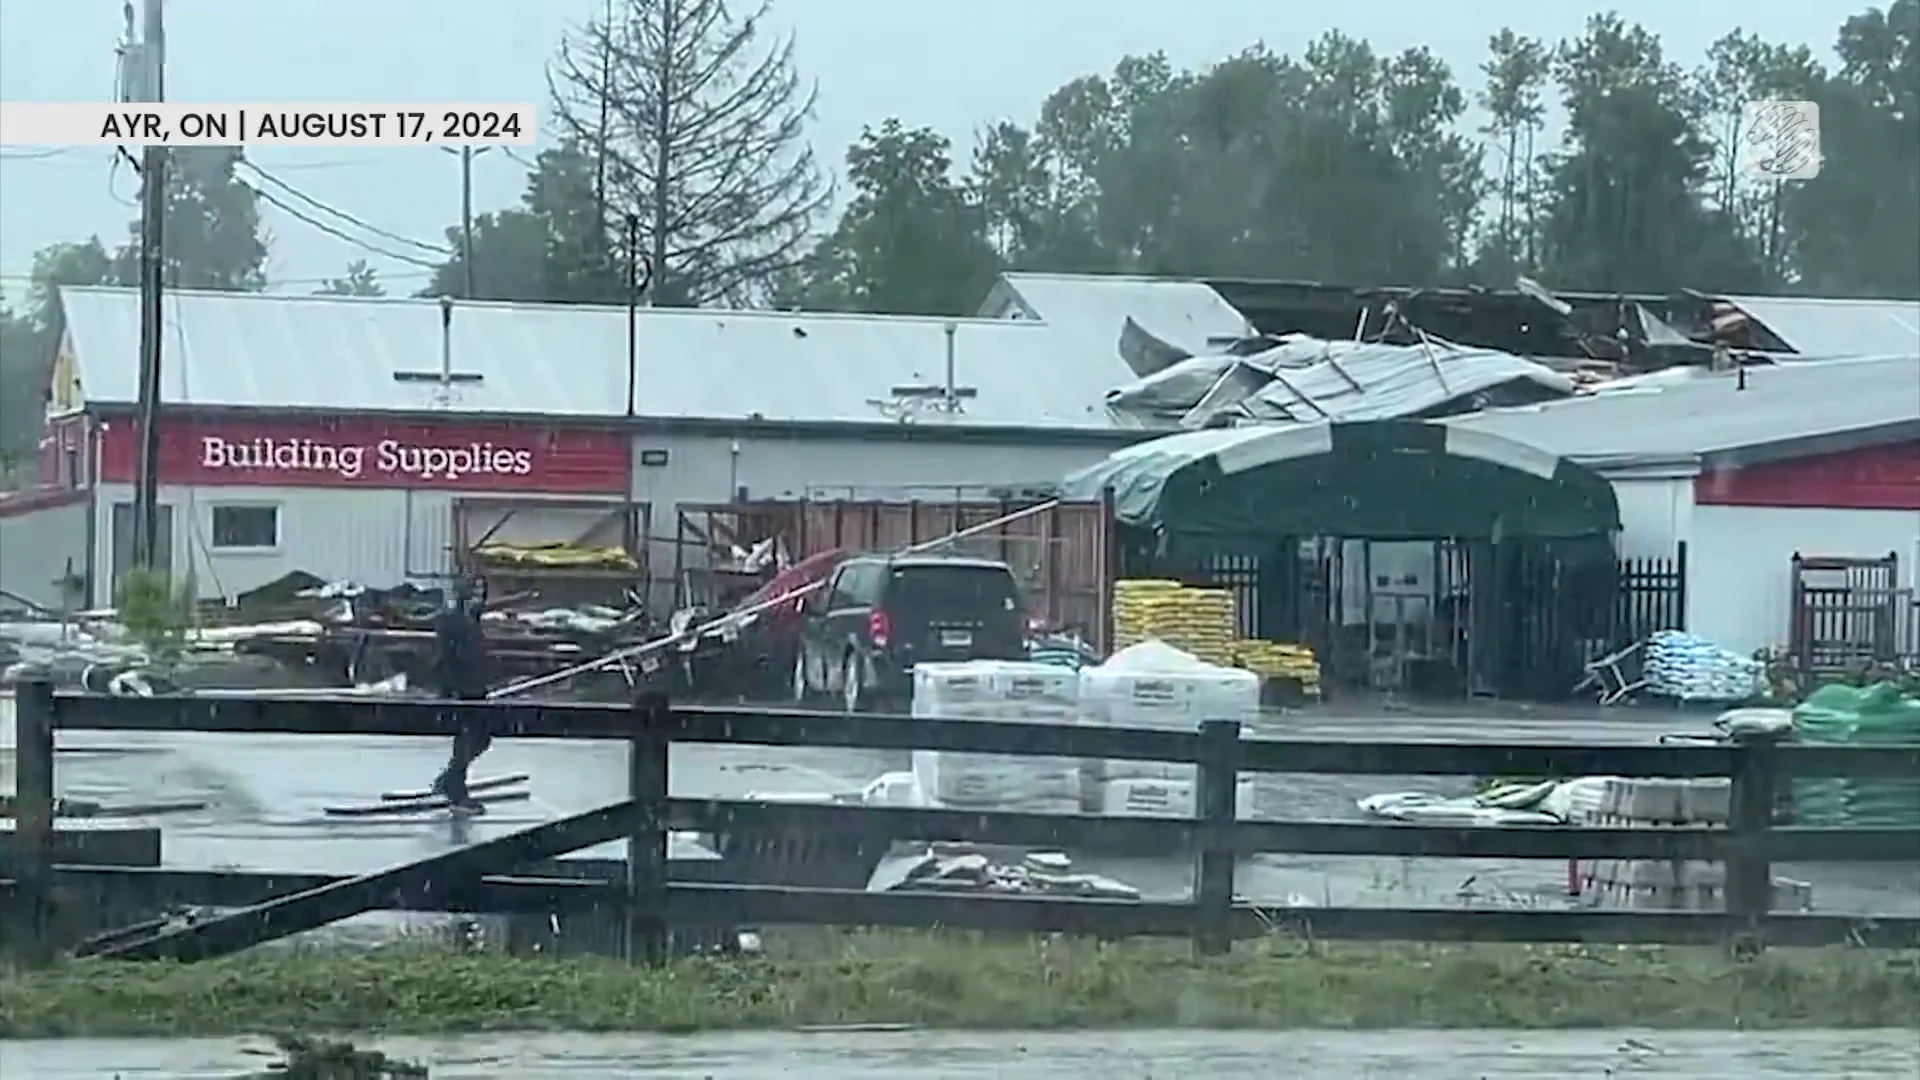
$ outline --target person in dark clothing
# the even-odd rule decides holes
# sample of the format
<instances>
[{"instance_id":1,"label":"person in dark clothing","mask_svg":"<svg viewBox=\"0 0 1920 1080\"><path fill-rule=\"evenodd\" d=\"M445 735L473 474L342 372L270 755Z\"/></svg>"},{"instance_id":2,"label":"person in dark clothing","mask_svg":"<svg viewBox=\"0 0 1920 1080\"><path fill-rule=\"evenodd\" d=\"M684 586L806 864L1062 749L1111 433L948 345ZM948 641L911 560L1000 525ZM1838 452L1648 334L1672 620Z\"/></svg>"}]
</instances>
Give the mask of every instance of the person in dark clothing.
<instances>
[{"instance_id":1,"label":"person in dark clothing","mask_svg":"<svg viewBox=\"0 0 1920 1080\"><path fill-rule=\"evenodd\" d=\"M484 583L462 579L455 588L451 604L437 614L434 623L435 640L434 673L441 697L452 700L484 700L488 689L487 664L481 619L485 604ZM468 790L469 767L489 748L492 737L480 719L463 721L453 740L449 762L432 787L452 805L473 812L481 809Z\"/></svg>"}]
</instances>

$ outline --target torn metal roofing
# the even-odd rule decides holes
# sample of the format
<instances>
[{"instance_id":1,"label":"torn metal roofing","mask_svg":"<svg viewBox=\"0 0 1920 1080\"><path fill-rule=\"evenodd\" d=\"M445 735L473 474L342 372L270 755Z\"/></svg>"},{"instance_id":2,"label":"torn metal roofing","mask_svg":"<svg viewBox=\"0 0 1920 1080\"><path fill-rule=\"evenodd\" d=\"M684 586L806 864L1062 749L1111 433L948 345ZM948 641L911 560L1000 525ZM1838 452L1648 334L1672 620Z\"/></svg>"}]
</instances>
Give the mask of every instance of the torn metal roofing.
<instances>
[{"instance_id":1,"label":"torn metal roofing","mask_svg":"<svg viewBox=\"0 0 1920 1080\"><path fill-rule=\"evenodd\" d=\"M319 297L176 291L166 296L162 399L169 404L352 411L419 411L445 408L465 413L616 418L627 409L627 310L615 307L457 302L445 337L440 302L426 299ZM973 427L1113 429L1103 398L1108 389L1131 375L1108 334L1098 341L1040 323L767 312L652 309L638 313L636 416L864 424L911 423ZM123 405L137 400L138 293L111 288L65 288L61 296L86 399ZM960 412L939 409L950 345ZM456 384L444 389L437 378L446 342Z\"/></svg>"},{"instance_id":2,"label":"torn metal roofing","mask_svg":"<svg viewBox=\"0 0 1920 1080\"><path fill-rule=\"evenodd\" d=\"M1797 353L1810 358L1865 357L1920 353L1920 301L1835 299L1784 297L1725 297L1726 301L1763 325Z\"/></svg>"},{"instance_id":3,"label":"torn metal roofing","mask_svg":"<svg viewBox=\"0 0 1920 1080\"><path fill-rule=\"evenodd\" d=\"M1206 283L1119 275L1084 275L1020 272L1003 273L980 310L985 317L1039 320L1115 348L1129 319L1156 337L1194 353L1206 351L1211 342L1239 340L1253 333L1247 319Z\"/></svg>"},{"instance_id":4,"label":"torn metal roofing","mask_svg":"<svg viewBox=\"0 0 1920 1080\"><path fill-rule=\"evenodd\" d=\"M1622 381L1581 397L1520 407L1495 409L1447 419L1448 424L1506 436L1589 464L1606 465L1688 460L1711 454L1910 425L1920 432L1920 351L1890 357L1751 367L1738 371L1691 370Z\"/></svg>"},{"instance_id":5,"label":"torn metal roofing","mask_svg":"<svg viewBox=\"0 0 1920 1080\"><path fill-rule=\"evenodd\" d=\"M1280 422L1357 421L1422 417L1449 411L1571 395L1574 380L1539 363L1494 350L1465 348L1436 340L1414 346L1324 340L1292 335L1267 348L1242 355L1193 356L1111 392L1106 401L1116 411L1177 420L1186 428L1214 426L1224 421Z\"/></svg>"}]
</instances>

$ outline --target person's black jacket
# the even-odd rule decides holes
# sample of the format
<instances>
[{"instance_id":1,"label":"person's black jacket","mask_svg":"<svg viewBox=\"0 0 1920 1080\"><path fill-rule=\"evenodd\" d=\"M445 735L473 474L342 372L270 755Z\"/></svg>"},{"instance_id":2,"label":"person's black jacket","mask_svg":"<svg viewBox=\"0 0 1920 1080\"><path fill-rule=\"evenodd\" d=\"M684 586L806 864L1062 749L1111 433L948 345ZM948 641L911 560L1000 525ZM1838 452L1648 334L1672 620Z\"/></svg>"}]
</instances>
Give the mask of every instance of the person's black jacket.
<instances>
[{"instance_id":1,"label":"person's black jacket","mask_svg":"<svg viewBox=\"0 0 1920 1080\"><path fill-rule=\"evenodd\" d=\"M435 648L433 672L441 694L455 698L478 698L484 696L488 688L487 660L482 627L477 612L460 608L451 608L439 612L434 618Z\"/></svg>"}]
</instances>

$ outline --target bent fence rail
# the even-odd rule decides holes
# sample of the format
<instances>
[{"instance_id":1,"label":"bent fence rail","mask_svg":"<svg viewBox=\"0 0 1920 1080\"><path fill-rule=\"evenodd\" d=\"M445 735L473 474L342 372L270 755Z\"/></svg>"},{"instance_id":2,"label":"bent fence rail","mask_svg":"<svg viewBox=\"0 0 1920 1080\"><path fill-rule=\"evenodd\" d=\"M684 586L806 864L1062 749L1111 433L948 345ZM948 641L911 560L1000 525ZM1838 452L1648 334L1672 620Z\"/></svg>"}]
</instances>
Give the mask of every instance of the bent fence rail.
<instances>
[{"instance_id":1,"label":"bent fence rail","mask_svg":"<svg viewBox=\"0 0 1920 1080\"><path fill-rule=\"evenodd\" d=\"M1573 941L1913 946L1920 943L1920 918L1773 913L1771 865L1776 862L1893 862L1920 859L1920 829L1780 827L1772 819L1780 783L1802 775L1920 780L1920 747L1811 747L1758 738L1731 745L1609 745L1248 739L1235 721L1207 721L1194 733L756 709L672 707L658 697L620 706L188 695L128 698L60 694L34 683L18 694L17 823L8 933L45 957L55 887L64 880L117 880L151 895L246 906L231 915L116 946L112 956L217 956L373 909L557 911L596 906L619 914L632 958L663 956L668 928L769 924L950 927L1092 934L1190 936L1199 953L1221 953L1236 939L1292 928L1322 939ZM341 878L307 874L220 875L197 871L55 866L52 855L54 734L63 729L448 737L463 718L477 715L500 737L618 740L629 746L629 799L375 874ZM677 799L668 797L668 748L679 742L923 750L1190 763L1199 767L1195 816L1189 820ZM1184 844L1194 852L1193 899L1180 903L793 888L668 880L666 852L669 831L768 828L1033 846ZM1727 864L1725 911L1508 910L1330 907L1271 910L1236 900L1235 858L1256 853L1381 856L1708 860ZM1245 772L1367 775L1730 778L1728 826L1659 828L1486 827L1237 820L1235 782ZM531 863L621 837L631 842L624 881L561 879L522 869Z\"/></svg>"}]
</instances>

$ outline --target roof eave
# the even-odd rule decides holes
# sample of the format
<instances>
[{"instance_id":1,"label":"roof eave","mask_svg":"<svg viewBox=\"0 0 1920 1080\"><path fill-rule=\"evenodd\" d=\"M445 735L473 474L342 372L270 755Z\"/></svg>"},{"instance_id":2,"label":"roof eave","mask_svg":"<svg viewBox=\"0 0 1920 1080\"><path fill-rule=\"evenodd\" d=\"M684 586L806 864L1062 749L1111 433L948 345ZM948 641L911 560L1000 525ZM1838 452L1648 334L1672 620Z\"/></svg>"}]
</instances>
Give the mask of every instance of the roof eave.
<instances>
[{"instance_id":1,"label":"roof eave","mask_svg":"<svg viewBox=\"0 0 1920 1080\"><path fill-rule=\"evenodd\" d=\"M1714 449L1700 454L1704 469L1732 469L1778 461L1826 455L1920 440L1920 416L1849 429Z\"/></svg>"},{"instance_id":2,"label":"roof eave","mask_svg":"<svg viewBox=\"0 0 1920 1080\"><path fill-rule=\"evenodd\" d=\"M1013 442L1031 446L1070 445L1117 447L1168 434L1164 430L1114 427L868 422L848 420L792 420L786 419L667 416L626 417L495 412L452 412L437 409L377 410L368 414L405 422L518 423L628 431L635 436L683 434L754 438L810 437L882 442L908 441L965 444ZM217 417L225 416L338 417L338 410L293 406L284 407L177 405L168 407L167 413ZM135 410L132 402L89 401L88 412L105 417L127 416Z\"/></svg>"}]
</instances>

